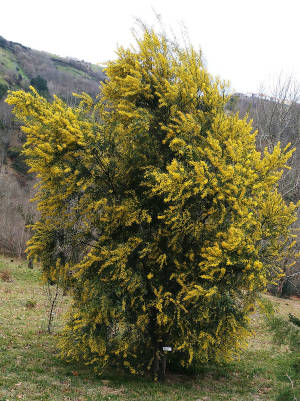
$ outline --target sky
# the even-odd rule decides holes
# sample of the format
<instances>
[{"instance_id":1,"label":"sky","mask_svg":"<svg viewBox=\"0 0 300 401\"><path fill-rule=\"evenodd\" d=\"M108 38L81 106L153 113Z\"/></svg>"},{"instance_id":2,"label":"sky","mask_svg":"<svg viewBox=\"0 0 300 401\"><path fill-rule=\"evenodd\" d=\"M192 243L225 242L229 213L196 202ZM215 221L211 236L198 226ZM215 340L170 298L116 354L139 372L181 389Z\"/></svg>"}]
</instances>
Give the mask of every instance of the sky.
<instances>
[{"instance_id":1,"label":"sky","mask_svg":"<svg viewBox=\"0 0 300 401\"><path fill-rule=\"evenodd\" d=\"M128 47L135 42L131 32L135 24L135 19L139 18L150 25L155 25L156 20L154 11L161 16L165 27L179 36L183 26L187 29L192 44L196 49L201 48L208 71L215 76L230 82L232 92L257 93L262 84L266 86L280 75L293 75L294 79L300 82L300 67L299 34L300 0L146 0L79 0L1 0L1 14L0 35L6 39L17 42L37 50L41 50L62 56L67 56L94 63L102 64L116 57L115 51L118 45Z\"/></svg>"}]
</instances>

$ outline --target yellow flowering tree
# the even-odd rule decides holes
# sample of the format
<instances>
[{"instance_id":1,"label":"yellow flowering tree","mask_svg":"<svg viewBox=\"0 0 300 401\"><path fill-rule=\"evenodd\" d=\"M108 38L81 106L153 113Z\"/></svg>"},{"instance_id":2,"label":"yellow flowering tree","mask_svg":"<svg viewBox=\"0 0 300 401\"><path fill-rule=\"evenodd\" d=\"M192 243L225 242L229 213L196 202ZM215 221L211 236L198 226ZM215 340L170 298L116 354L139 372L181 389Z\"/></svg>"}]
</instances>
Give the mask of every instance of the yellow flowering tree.
<instances>
[{"instance_id":1,"label":"yellow flowering tree","mask_svg":"<svg viewBox=\"0 0 300 401\"><path fill-rule=\"evenodd\" d=\"M171 356L186 367L194 360L224 360L239 351L249 333L248 316L259 293L265 289L267 283L279 277L283 262L293 255L294 239L291 226L296 219L296 205L285 203L277 190L277 185L292 150L277 145L272 153L256 151L255 140L256 134L247 120L224 112L224 106L228 100L224 85L205 70L199 53L188 47L184 49L149 29L145 29L143 37L137 40L136 50L119 48L117 60L110 62L106 70L107 78L95 102L86 94L78 95L78 106L71 108L55 96L51 103L44 99L31 87L31 92L16 91L9 94L7 101L24 124L23 129L27 136L24 152L31 170L39 177L39 190L36 196L41 217L34 227L34 234L28 246L28 254L41 260L44 278L69 288L73 296L72 308L60 341L63 356L90 364L100 371L108 364L125 366L133 373L142 373L151 369L155 377L165 372L165 347L172 347Z\"/></svg>"}]
</instances>

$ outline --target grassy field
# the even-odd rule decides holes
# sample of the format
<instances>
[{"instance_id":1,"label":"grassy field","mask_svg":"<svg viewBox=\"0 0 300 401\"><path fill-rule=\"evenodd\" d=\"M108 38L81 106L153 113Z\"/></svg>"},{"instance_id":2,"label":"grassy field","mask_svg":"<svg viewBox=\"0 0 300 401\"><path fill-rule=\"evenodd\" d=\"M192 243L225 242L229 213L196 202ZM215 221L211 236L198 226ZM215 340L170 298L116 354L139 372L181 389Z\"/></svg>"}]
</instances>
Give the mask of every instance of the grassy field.
<instances>
[{"instance_id":1,"label":"grassy field","mask_svg":"<svg viewBox=\"0 0 300 401\"><path fill-rule=\"evenodd\" d=\"M115 372L98 378L86 367L74 364L67 364L60 360L55 344L57 336L47 334L47 313L49 306L49 300L46 289L39 283L39 271L28 269L24 261L14 261L1 257L0 262L0 401L30 400L71 401L102 401L106 400L129 401L133 400L146 401L177 401L182 400L193 401L260 401L275 400L282 386L288 385L289 363L289 353L284 346L279 347L272 344L271 336L266 330L261 316L256 312L253 317L253 324L257 335L250 340L249 348L242 353L241 359L223 367L207 367L191 376L169 375L165 384L156 384L147 379L126 376ZM278 313L285 315L292 313L300 318L300 301L269 298L278 307ZM69 301L65 296L57 310L54 329L58 331L63 319L63 313Z\"/></svg>"}]
</instances>

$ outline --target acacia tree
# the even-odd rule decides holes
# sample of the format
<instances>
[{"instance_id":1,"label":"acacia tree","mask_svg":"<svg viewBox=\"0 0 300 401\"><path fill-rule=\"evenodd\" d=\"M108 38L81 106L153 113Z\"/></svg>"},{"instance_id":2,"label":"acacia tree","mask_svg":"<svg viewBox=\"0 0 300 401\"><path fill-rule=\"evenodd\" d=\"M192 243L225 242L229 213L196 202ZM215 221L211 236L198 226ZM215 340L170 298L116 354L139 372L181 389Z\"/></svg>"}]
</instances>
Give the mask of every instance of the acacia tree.
<instances>
[{"instance_id":1,"label":"acacia tree","mask_svg":"<svg viewBox=\"0 0 300 401\"><path fill-rule=\"evenodd\" d=\"M69 287L74 297L69 319L61 336L60 344L64 358L81 360L100 370L107 364L121 364L136 374L152 369L155 378L165 367L162 346L172 347L172 355L184 368L194 360L223 360L239 350L249 332L249 313L260 291L280 274L279 262L294 250L291 224L296 220L294 204L286 204L276 189L284 166L293 152L276 145L272 153L255 151L255 136L250 123L223 111L227 98L224 85L206 72L199 54L189 47L184 49L146 27L143 37L138 39L136 50L119 48L117 60L110 62L106 70L107 79L96 102L83 93L78 107L71 108L55 96L52 103L45 100L32 88L30 94L22 91L11 92L7 100L24 124L23 131L28 135L24 152L32 171L38 174L40 186L37 198L41 217L34 227L34 234L28 246L28 255L40 257L45 279Z\"/></svg>"}]
</instances>

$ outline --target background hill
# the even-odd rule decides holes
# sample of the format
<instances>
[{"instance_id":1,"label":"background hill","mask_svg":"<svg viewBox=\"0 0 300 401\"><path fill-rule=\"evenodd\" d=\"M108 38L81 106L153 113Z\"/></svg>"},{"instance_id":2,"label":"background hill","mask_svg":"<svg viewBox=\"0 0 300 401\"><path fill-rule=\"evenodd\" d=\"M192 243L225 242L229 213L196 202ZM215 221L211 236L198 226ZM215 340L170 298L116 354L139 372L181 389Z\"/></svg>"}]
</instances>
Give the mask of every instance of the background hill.
<instances>
[{"instance_id":1,"label":"background hill","mask_svg":"<svg viewBox=\"0 0 300 401\"><path fill-rule=\"evenodd\" d=\"M104 80L105 76L100 66L69 58L64 58L39 51L33 50L20 44L8 41L0 36L0 149L1 153L0 162L0 166L7 164L7 157L12 162L16 170L22 172L25 167L19 158L19 149L23 139L20 135L18 123L14 120L9 108L4 102L6 95L8 89L23 89L27 90L30 85L34 86L44 97L51 98L54 93L69 103L73 102L72 92L80 92L84 91L94 96L98 93L100 81Z\"/></svg>"},{"instance_id":2,"label":"background hill","mask_svg":"<svg viewBox=\"0 0 300 401\"><path fill-rule=\"evenodd\" d=\"M86 91L92 94L97 94L99 80L103 80L105 76L101 67L82 61L70 58L64 58L44 52L33 50L18 43L9 41L0 36L0 72L1 96L3 96L8 88L21 88L26 89L32 80L40 76L47 81L47 85L50 95L56 94L63 97L70 96L73 90Z\"/></svg>"}]
</instances>

